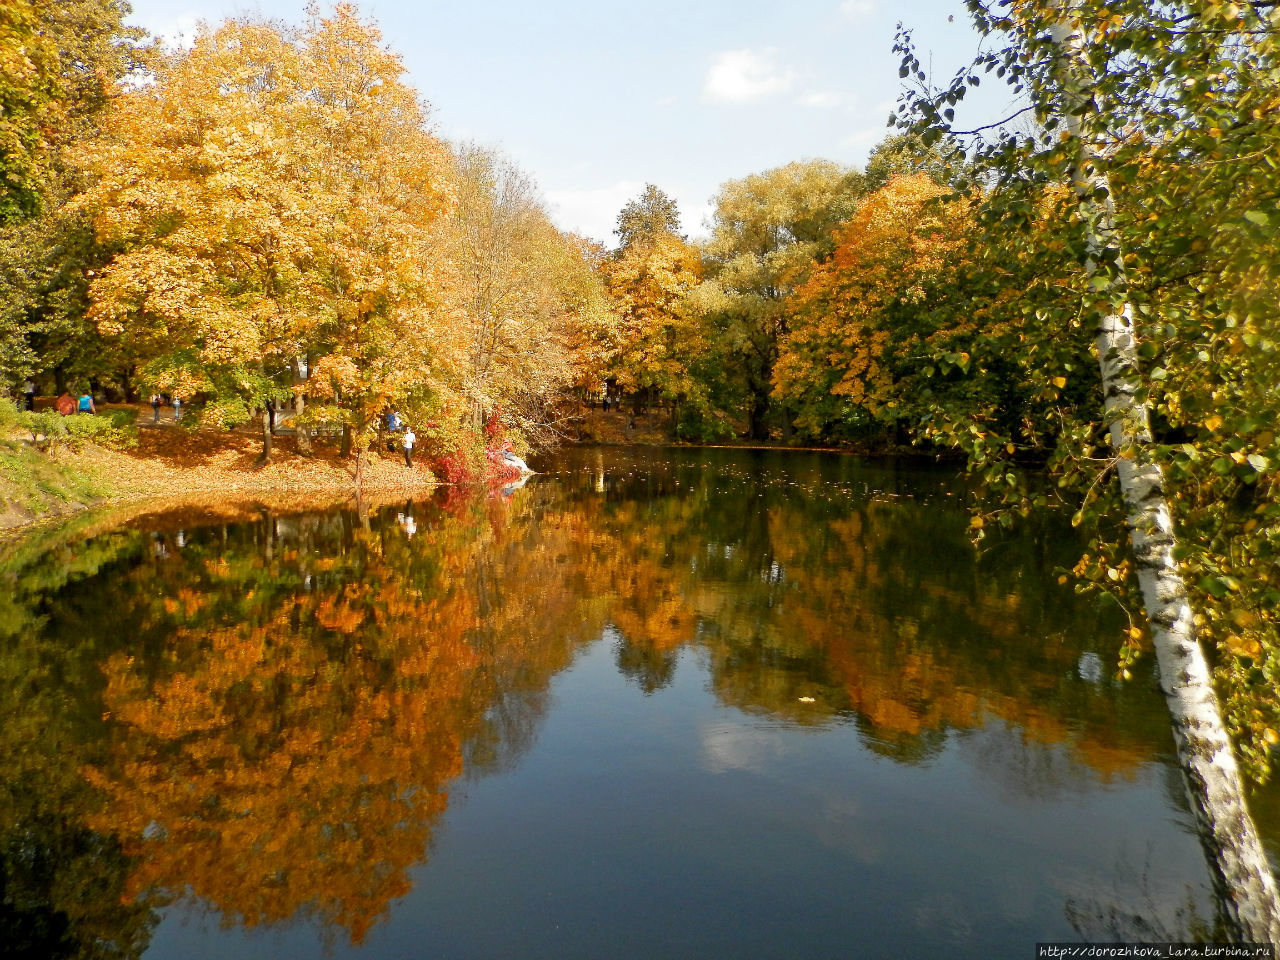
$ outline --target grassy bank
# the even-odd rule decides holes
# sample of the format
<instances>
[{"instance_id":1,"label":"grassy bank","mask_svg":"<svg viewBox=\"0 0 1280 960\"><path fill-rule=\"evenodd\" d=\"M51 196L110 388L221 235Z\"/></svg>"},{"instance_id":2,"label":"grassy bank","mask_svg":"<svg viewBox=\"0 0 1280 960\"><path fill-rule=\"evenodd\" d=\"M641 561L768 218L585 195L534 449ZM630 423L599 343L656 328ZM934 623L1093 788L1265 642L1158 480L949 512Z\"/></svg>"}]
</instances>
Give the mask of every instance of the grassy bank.
<instances>
[{"instance_id":1,"label":"grassy bank","mask_svg":"<svg viewBox=\"0 0 1280 960\"><path fill-rule=\"evenodd\" d=\"M29 417L6 403L0 405L0 529L11 529L103 502L235 499L278 500L312 496L338 500L354 494L354 460L342 458L334 446L318 445L311 456L299 455L292 436L277 437L271 461L259 467L260 440L249 432L193 431L171 420L154 423L149 406L108 406L96 416L59 417L48 412ZM364 470L364 490L390 493L422 490L434 486L434 475L423 465L406 468L401 457L374 450Z\"/></svg>"},{"instance_id":2,"label":"grassy bank","mask_svg":"<svg viewBox=\"0 0 1280 960\"><path fill-rule=\"evenodd\" d=\"M59 461L19 439L0 437L0 529L23 525L41 517L77 510L110 496L113 490L112 484L94 470Z\"/></svg>"}]
</instances>

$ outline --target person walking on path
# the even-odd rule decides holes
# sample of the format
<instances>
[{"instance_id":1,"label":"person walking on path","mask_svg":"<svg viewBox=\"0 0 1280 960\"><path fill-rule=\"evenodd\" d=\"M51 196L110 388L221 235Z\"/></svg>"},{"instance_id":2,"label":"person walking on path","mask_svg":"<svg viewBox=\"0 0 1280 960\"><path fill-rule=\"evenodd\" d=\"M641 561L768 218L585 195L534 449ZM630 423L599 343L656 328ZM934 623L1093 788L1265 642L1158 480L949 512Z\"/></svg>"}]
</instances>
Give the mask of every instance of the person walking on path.
<instances>
[{"instance_id":1,"label":"person walking on path","mask_svg":"<svg viewBox=\"0 0 1280 960\"><path fill-rule=\"evenodd\" d=\"M77 403L77 413L83 413L96 414L96 410L93 398L90 392L87 390L79 396Z\"/></svg>"},{"instance_id":2,"label":"person walking on path","mask_svg":"<svg viewBox=\"0 0 1280 960\"><path fill-rule=\"evenodd\" d=\"M57 410L62 415L69 416L76 412L76 399L71 396L69 392L65 392L57 398L55 405Z\"/></svg>"},{"instance_id":3,"label":"person walking on path","mask_svg":"<svg viewBox=\"0 0 1280 960\"><path fill-rule=\"evenodd\" d=\"M401 439L406 465L407 468L412 468L412 454L413 446L416 440L416 436L409 425L405 424L403 428Z\"/></svg>"},{"instance_id":4,"label":"person walking on path","mask_svg":"<svg viewBox=\"0 0 1280 960\"><path fill-rule=\"evenodd\" d=\"M178 422L181 418L181 398L175 395L172 399L172 404L174 412L174 420Z\"/></svg>"},{"instance_id":5,"label":"person walking on path","mask_svg":"<svg viewBox=\"0 0 1280 960\"><path fill-rule=\"evenodd\" d=\"M158 423L160 419L161 396L158 392L151 395L150 401L153 411L153 423Z\"/></svg>"},{"instance_id":6,"label":"person walking on path","mask_svg":"<svg viewBox=\"0 0 1280 960\"><path fill-rule=\"evenodd\" d=\"M23 383L23 389L25 409L29 411L34 411L34 401L36 388L33 380L29 378Z\"/></svg>"}]
</instances>

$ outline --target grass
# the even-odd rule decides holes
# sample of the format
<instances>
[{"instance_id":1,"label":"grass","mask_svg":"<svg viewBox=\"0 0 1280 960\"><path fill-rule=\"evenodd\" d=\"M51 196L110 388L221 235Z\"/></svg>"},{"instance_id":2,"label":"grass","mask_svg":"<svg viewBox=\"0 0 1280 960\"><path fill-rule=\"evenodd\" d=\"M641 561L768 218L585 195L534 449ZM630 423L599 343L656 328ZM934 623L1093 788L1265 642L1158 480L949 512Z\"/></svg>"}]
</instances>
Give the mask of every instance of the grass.
<instances>
[{"instance_id":1,"label":"grass","mask_svg":"<svg viewBox=\"0 0 1280 960\"><path fill-rule=\"evenodd\" d=\"M111 489L103 480L81 470L74 470L49 458L44 454L23 443L0 439L0 506L3 510L38 516L49 512L60 505L85 504L111 494Z\"/></svg>"},{"instance_id":2,"label":"grass","mask_svg":"<svg viewBox=\"0 0 1280 960\"><path fill-rule=\"evenodd\" d=\"M77 445L92 435L105 435L112 439L122 428L105 421L100 424L69 424L48 420L47 415L21 412L10 402L0 402L0 526L13 525L45 514L61 512L64 507L84 505L112 494L111 485L91 470L73 468L50 457L35 446L37 437L43 443ZM77 418L59 418L68 422Z\"/></svg>"}]
</instances>

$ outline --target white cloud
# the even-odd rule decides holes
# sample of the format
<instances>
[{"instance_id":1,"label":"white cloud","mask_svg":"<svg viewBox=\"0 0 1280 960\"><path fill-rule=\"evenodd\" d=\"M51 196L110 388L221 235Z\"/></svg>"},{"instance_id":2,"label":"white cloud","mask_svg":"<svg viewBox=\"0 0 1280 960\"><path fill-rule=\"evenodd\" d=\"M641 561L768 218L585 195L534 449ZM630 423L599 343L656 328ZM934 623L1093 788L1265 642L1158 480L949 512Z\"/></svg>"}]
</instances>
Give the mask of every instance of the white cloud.
<instances>
[{"instance_id":1,"label":"white cloud","mask_svg":"<svg viewBox=\"0 0 1280 960\"><path fill-rule=\"evenodd\" d=\"M599 240L612 246L617 239L613 234L618 215L624 205L643 191L645 184L640 181L623 180L605 187L550 190L546 191L548 209L553 221L561 229Z\"/></svg>"},{"instance_id":2,"label":"white cloud","mask_svg":"<svg viewBox=\"0 0 1280 960\"><path fill-rule=\"evenodd\" d=\"M703 93L706 99L713 102L748 103L786 92L795 81L795 74L780 67L775 60L775 52L771 49L756 50L744 49L716 54L704 80Z\"/></svg>"},{"instance_id":3,"label":"white cloud","mask_svg":"<svg viewBox=\"0 0 1280 960\"><path fill-rule=\"evenodd\" d=\"M875 15L878 5L877 0L842 0L839 9L841 14L848 19L855 21L867 19Z\"/></svg>"}]
</instances>

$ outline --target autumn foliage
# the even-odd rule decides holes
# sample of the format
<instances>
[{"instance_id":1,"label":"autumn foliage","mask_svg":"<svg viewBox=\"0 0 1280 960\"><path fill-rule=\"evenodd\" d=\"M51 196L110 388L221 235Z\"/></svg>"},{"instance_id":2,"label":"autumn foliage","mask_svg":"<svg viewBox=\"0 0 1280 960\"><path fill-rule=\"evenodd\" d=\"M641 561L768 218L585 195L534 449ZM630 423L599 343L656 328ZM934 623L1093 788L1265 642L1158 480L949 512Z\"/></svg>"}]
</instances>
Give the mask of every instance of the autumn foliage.
<instances>
[{"instance_id":1,"label":"autumn foliage","mask_svg":"<svg viewBox=\"0 0 1280 960\"><path fill-rule=\"evenodd\" d=\"M343 428L361 457L375 438L380 415L393 407L418 428L422 443L446 452L475 443L484 417L501 404L520 444L545 441L561 400L581 379L583 326L594 327L604 307L598 279L579 244L552 226L529 179L504 159L472 149L454 150L429 131L426 108L403 79L403 64L349 3L293 32L257 21L233 21L199 33L192 48L156 56L145 81L123 91L109 104L101 135L80 147L74 158L92 182L68 207L89 216L106 262L91 275L89 317L122 354L142 385L183 399L201 423L222 427L243 423L272 404L292 409L302 429Z\"/></svg>"},{"instance_id":2,"label":"autumn foliage","mask_svg":"<svg viewBox=\"0 0 1280 960\"><path fill-rule=\"evenodd\" d=\"M898 401L897 381L903 368L920 366L919 358L929 355L929 317L965 246L967 218L964 203L941 201L947 189L921 173L896 178L863 200L854 216L834 233L835 249L790 299L790 325L781 342L774 378L774 393L797 404L796 426L818 437L837 431L840 421L855 421L859 414L874 415ZM903 363L902 352L912 358Z\"/></svg>"}]
</instances>

